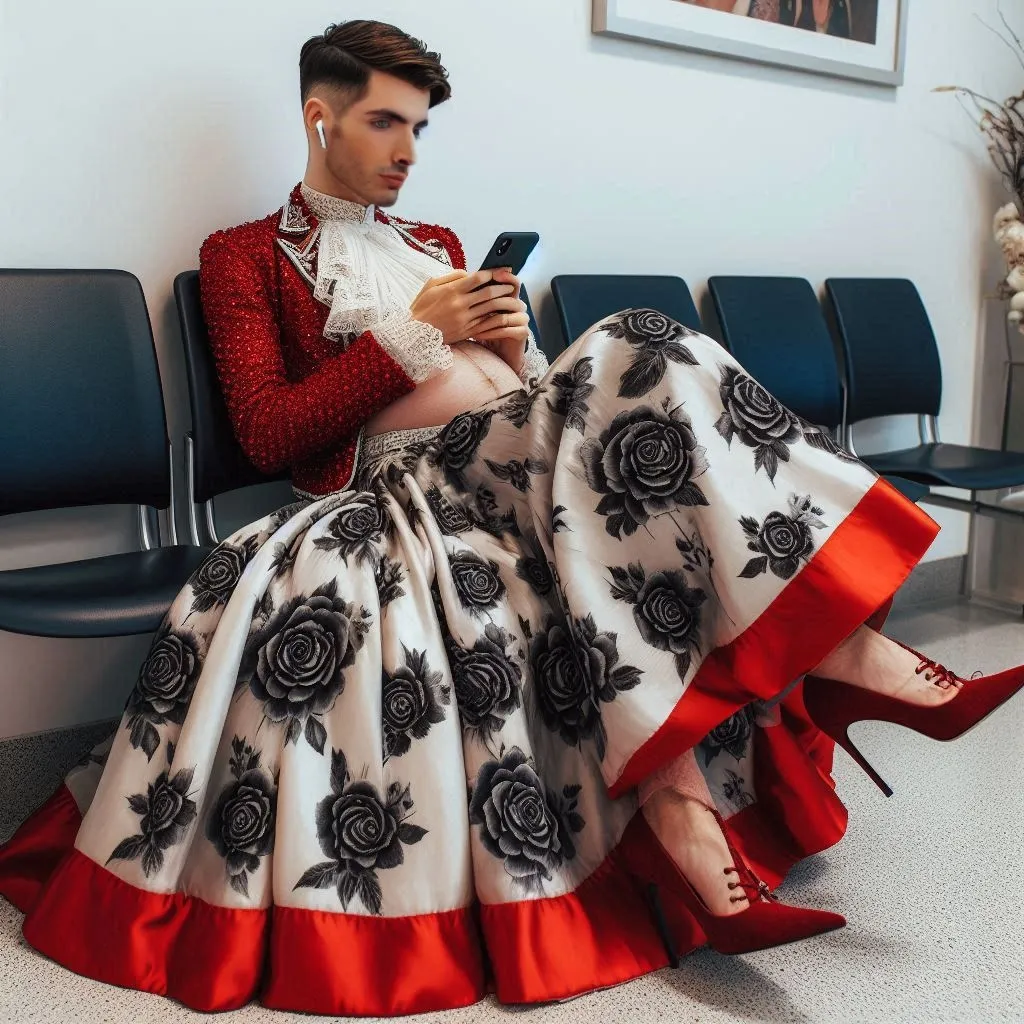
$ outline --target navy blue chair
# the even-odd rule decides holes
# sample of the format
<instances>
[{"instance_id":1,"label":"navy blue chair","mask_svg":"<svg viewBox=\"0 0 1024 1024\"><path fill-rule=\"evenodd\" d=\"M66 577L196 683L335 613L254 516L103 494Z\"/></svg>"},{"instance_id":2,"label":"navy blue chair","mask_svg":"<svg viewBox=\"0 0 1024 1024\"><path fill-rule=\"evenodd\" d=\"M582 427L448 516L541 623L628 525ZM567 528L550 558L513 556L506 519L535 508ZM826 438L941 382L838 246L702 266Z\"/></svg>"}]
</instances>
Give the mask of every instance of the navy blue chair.
<instances>
[{"instance_id":1,"label":"navy blue chair","mask_svg":"<svg viewBox=\"0 0 1024 1024\"><path fill-rule=\"evenodd\" d=\"M161 547L157 509L173 509L172 460L154 341L140 281L127 272L106 270L0 270L0 515L69 507L118 504L136 504L141 550L70 562L0 571L0 629L23 634L53 637L98 637L149 633L157 629L175 596L201 562L205 552L190 545L177 545L172 511L168 514L170 546Z\"/></svg>"},{"instance_id":2,"label":"navy blue chair","mask_svg":"<svg viewBox=\"0 0 1024 1024\"><path fill-rule=\"evenodd\" d=\"M846 445L852 450L852 427L858 422L872 417L917 414L921 444L910 448L864 456L864 461L881 474L896 474L929 486L944 486L971 491L971 501L934 495L931 502L966 511L1020 518L1018 513L976 501L975 493L1024 485L1024 454L944 443L938 439L937 420L941 402L942 379L938 348L928 314L913 282L902 279L830 279L825 284L833 308L842 344L847 376Z\"/></svg>"},{"instance_id":3,"label":"navy blue chair","mask_svg":"<svg viewBox=\"0 0 1024 1024\"><path fill-rule=\"evenodd\" d=\"M571 344L594 324L613 314L629 308L649 308L654 309L694 330L702 331L702 324L688 286L682 278L671 276L632 275L560 275L552 279L551 287L560 322L565 347Z\"/></svg>"},{"instance_id":4,"label":"navy blue chair","mask_svg":"<svg viewBox=\"0 0 1024 1024\"><path fill-rule=\"evenodd\" d=\"M198 271L181 272L174 280L173 289L182 335L193 429L185 435L185 471L190 535L193 545L219 541L213 500L219 495L261 483L290 479L289 471L266 475L254 466L244 454L234 434L217 376L201 301Z\"/></svg>"},{"instance_id":5,"label":"navy blue chair","mask_svg":"<svg viewBox=\"0 0 1024 1024\"><path fill-rule=\"evenodd\" d=\"M785 277L715 276L708 283L724 346L742 363L746 370L786 406L805 419L838 435L843 425L843 395L841 375L832 339L814 288L806 279ZM888 481L914 502L928 497L929 487L898 476L886 474Z\"/></svg>"}]
</instances>

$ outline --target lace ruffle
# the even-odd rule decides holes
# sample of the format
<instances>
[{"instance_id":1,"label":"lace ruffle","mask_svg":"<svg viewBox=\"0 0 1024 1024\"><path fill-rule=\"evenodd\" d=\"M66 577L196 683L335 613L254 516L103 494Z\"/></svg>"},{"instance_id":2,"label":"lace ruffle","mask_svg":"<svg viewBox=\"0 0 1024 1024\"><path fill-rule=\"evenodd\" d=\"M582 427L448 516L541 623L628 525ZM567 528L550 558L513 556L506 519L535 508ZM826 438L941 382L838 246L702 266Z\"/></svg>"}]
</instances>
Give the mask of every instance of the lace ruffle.
<instances>
[{"instance_id":1,"label":"lace ruffle","mask_svg":"<svg viewBox=\"0 0 1024 1024\"><path fill-rule=\"evenodd\" d=\"M374 207L369 207L320 192L303 182L300 184L301 193L310 211L320 220L335 220L356 223L374 219L375 213Z\"/></svg>"},{"instance_id":2,"label":"lace ruffle","mask_svg":"<svg viewBox=\"0 0 1024 1024\"><path fill-rule=\"evenodd\" d=\"M385 317L381 323L371 328L375 339L400 366L412 380L418 383L451 367L454 361L450 347L444 343L442 332L431 325L412 319L406 315L396 313Z\"/></svg>"},{"instance_id":3,"label":"lace ruffle","mask_svg":"<svg viewBox=\"0 0 1024 1024\"><path fill-rule=\"evenodd\" d=\"M549 364L547 357L539 348L531 331L529 335L527 346L519 376L522 381L527 384L542 376L548 368Z\"/></svg>"},{"instance_id":4,"label":"lace ruffle","mask_svg":"<svg viewBox=\"0 0 1024 1024\"><path fill-rule=\"evenodd\" d=\"M327 337L341 342L369 331L416 383L451 365L452 359L439 330L410 318L410 306L425 282L444 273L445 267L438 259L409 245L390 225L371 219L369 207L364 221L338 219L322 220L314 297L331 308L322 333Z\"/></svg>"}]
</instances>

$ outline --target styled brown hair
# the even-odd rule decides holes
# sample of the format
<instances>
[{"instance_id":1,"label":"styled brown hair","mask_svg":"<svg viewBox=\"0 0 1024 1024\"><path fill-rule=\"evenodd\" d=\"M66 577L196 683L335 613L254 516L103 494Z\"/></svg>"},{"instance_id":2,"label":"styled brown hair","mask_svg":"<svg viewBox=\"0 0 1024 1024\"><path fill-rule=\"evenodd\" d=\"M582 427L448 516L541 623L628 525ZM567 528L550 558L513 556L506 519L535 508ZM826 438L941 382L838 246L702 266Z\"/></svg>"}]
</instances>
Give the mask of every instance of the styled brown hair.
<instances>
[{"instance_id":1,"label":"styled brown hair","mask_svg":"<svg viewBox=\"0 0 1024 1024\"><path fill-rule=\"evenodd\" d=\"M435 106L447 100L451 94L447 70L441 65L439 53L427 50L425 44L390 24L367 20L353 20L328 27L323 33L307 40L300 52L300 82L301 100L305 102L314 86L327 85L349 92L349 103L356 103L367 93L371 71L376 70L395 76L419 88L430 91L430 107Z\"/></svg>"}]
</instances>

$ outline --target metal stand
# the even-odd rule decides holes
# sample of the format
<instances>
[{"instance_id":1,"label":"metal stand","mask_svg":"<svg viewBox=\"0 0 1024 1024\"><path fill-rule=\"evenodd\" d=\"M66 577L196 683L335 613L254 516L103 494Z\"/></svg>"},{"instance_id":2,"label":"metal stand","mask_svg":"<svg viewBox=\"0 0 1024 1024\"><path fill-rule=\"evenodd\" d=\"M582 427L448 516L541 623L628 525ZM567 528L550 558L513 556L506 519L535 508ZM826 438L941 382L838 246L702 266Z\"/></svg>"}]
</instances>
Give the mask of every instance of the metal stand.
<instances>
[{"instance_id":1,"label":"metal stand","mask_svg":"<svg viewBox=\"0 0 1024 1024\"><path fill-rule=\"evenodd\" d=\"M1024 335L1004 317L1004 336L1006 347L1004 366L1004 395L1001 430L1001 448L1005 451L1024 451L1024 412L1022 412L1018 436L1014 436L1013 425L1014 406L1024 410ZM971 514L969 530L968 550L965 562L963 593L974 603L1024 615L1024 607L1019 599L978 591L975 586L977 561L977 518ZM1001 489L994 494L994 506L987 515L1001 522L1015 521L1020 529L1024 524L1024 487ZM1015 382L1018 390L1015 396ZM1011 501L1015 496L1020 500Z\"/></svg>"}]
</instances>

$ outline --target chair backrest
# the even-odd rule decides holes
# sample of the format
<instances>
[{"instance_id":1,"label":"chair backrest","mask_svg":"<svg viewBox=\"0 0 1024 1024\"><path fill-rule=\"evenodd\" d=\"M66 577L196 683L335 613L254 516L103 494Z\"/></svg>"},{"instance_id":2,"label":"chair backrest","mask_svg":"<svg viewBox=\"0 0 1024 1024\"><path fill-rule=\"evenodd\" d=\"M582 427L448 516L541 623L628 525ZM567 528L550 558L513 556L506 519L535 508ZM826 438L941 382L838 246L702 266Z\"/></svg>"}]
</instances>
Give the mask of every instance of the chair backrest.
<instances>
[{"instance_id":1,"label":"chair backrest","mask_svg":"<svg viewBox=\"0 0 1024 1024\"><path fill-rule=\"evenodd\" d=\"M873 417L913 413L938 416L941 401L941 366L937 344L929 318L917 289L911 281L902 279L831 279L826 280L826 289L834 309L845 360L848 392L847 417L849 423Z\"/></svg>"},{"instance_id":2,"label":"chair backrest","mask_svg":"<svg viewBox=\"0 0 1024 1024\"><path fill-rule=\"evenodd\" d=\"M0 514L96 504L135 504L167 509L170 502L169 452L165 411L151 325L141 283L130 273L114 270L39 270L5 269L0 270Z\"/></svg>"},{"instance_id":3,"label":"chair backrest","mask_svg":"<svg viewBox=\"0 0 1024 1024\"><path fill-rule=\"evenodd\" d=\"M721 330L723 343L748 372L790 409L814 424L834 428L841 424L843 416L841 380L834 346L823 312L811 284L803 278L715 276L709 279L708 285Z\"/></svg>"},{"instance_id":4,"label":"chair backrest","mask_svg":"<svg viewBox=\"0 0 1024 1024\"><path fill-rule=\"evenodd\" d=\"M248 460L237 441L218 380L201 302L198 271L185 271L175 278L173 289L181 326L193 428L195 500L203 504L218 495L243 487L274 480L288 479L290 474L286 471L273 475L264 474Z\"/></svg>"},{"instance_id":5,"label":"chair backrest","mask_svg":"<svg viewBox=\"0 0 1024 1024\"><path fill-rule=\"evenodd\" d=\"M652 308L696 331L702 330L701 321L689 289L684 279L673 276L632 275L561 275L553 278L551 285L566 347L570 345L594 324L613 314L629 308Z\"/></svg>"}]
</instances>

